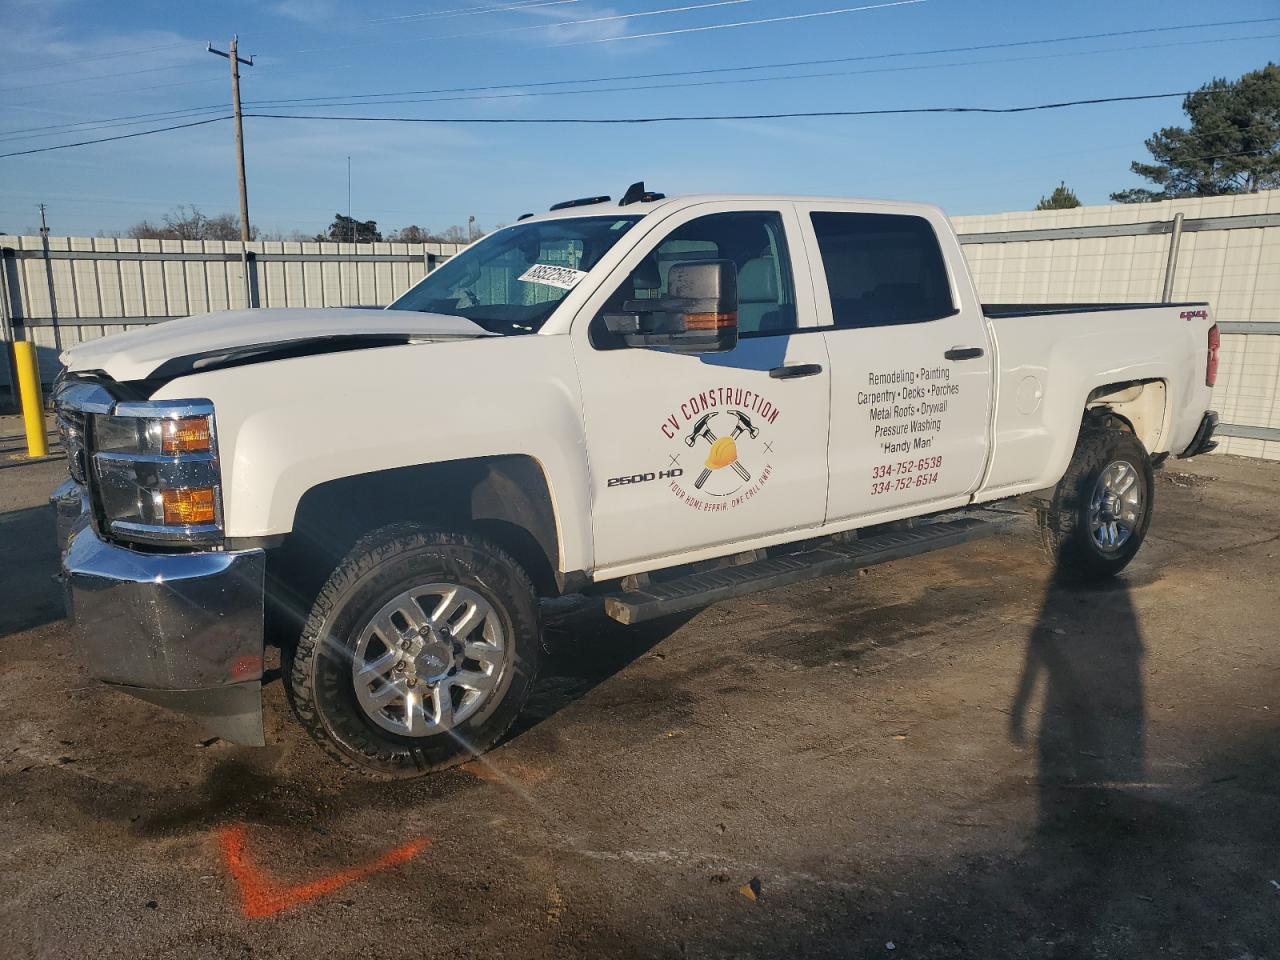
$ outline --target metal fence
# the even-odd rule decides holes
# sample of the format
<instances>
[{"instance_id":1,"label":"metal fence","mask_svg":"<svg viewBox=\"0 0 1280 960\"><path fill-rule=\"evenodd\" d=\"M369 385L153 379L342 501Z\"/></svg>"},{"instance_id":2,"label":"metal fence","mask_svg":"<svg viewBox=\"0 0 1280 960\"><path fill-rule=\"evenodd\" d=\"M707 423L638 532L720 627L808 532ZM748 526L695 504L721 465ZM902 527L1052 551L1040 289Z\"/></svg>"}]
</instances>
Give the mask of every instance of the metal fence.
<instances>
[{"instance_id":1,"label":"metal fence","mask_svg":"<svg viewBox=\"0 0 1280 960\"><path fill-rule=\"evenodd\" d=\"M57 374L57 353L75 343L178 317L243 307L383 306L461 248L455 244L272 242L136 240L112 238L0 236L0 339L22 338L36 343L43 378ZM9 386L12 371L0 363L0 388Z\"/></svg>"},{"instance_id":2,"label":"metal fence","mask_svg":"<svg viewBox=\"0 0 1280 960\"><path fill-rule=\"evenodd\" d=\"M954 218L981 296L987 302L1134 302L1208 300L1224 335L1221 371L1213 402L1222 416L1225 451L1280 460L1280 190L1240 196ZM56 353L70 344L174 317L247 306L383 306L459 248L450 244L256 242L243 251L240 242L156 241L97 238L0 236L0 338L25 338L36 343L45 377L56 374ZM7 387L10 372L0 363L0 388Z\"/></svg>"},{"instance_id":3,"label":"metal fence","mask_svg":"<svg viewBox=\"0 0 1280 960\"><path fill-rule=\"evenodd\" d=\"M1220 432L1224 452L1280 460L1280 190L1237 196L954 218L982 299L988 302L1108 302L1209 301L1223 336L1220 371L1213 401L1223 420Z\"/></svg>"}]
</instances>

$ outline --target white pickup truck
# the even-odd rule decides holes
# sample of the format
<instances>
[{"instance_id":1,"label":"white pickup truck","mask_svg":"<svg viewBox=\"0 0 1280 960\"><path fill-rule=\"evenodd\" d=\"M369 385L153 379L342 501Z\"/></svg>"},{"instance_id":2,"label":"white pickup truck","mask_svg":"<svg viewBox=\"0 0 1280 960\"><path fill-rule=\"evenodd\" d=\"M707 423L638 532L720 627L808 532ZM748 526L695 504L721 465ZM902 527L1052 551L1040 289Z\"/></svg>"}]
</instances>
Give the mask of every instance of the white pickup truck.
<instances>
[{"instance_id":1,"label":"white pickup truck","mask_svg":"<svg viewBox=\"0 0 1280 960\"><path fill-rule=\"evenodd\" d=\"M177 320L68 349L55 399L72 477L55 495L66 587L89 674L144 698L199 717L216 733L241 743L262 743L261 688L267 647L280 647L287 695L299 720L330 756L373 776L411 776L462 761L497 742L522 708L539 669L541 600L567 594L601 594L608 614L627 624L788 582L954 545L995 528L979 506L1018 496L1036 512L1053 559L1078 577L1113 576L1136 554L1151 518L1153 465L1210 449L1217 415L1208 410L1219 341L1205 304L982 305L955 235L941 210L921 204L794 197L698 196L666 198L635 184L621 200L574 200L485 237L430 274L386 309L237 310Z\"/></svg>"}]
</instances>

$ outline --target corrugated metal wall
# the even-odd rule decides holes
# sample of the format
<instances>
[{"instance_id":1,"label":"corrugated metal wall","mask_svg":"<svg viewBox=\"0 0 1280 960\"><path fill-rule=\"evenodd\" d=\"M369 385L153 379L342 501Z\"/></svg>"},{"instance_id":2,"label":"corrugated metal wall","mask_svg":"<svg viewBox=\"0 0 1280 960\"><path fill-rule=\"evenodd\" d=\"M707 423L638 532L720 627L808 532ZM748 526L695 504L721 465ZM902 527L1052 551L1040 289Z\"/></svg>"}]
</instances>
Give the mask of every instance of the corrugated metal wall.
<instances>
[{"instance_id":1,"label":"corrugated metal wall","mask_svg":"<svg viewBox=\"0 0 1280 960\"><path fill-rule=\"evenodd\" d=\"M1175 218L1180 214L1184 229L1178 240L1171 295L1175 301L1208 300L1226 331L1215 405L1235 436L1223 437L1224 451L1280 460L1280 265L1280 190L1251 195L954 218L982 298L985 302L1159 301L1164 291ZM56 368L56 348L169 317L246 306L246 289L239 242L160 241L51 237L46 259L42 237L0 237L0 308L9 311L8 321L40 347L42 366L51 377ZM358 244L261 242L249 244L250 296L258 306L384 305L458 248L448 244ZM0 364L0 387L8 382L7 364Z\"/></svg>"},{"instance_id":2,"label":"corrugated metal wall","mask_svg":"<svg viewBox=\"0 0 1280 960\"><path fill-rule=\"evenodd\" d=\"M1023 212L953 218L982 299L987 302L1119 301L1140 302L1160 301L1163 291L1174 217L1181 213L1187 228L1180 237L1171 293L1173 301L1210 301L1215 319L1230 330L1257 323L1259 332L1224 334L1215 404L1224 422L1239 428L1238 432L1276 437L1280 420L1280 190L1255 194L1132 205L1089 206L1060 211ZM1025 231L1089 229L1141 224L1159 225L1161 231L1135 235L1017 239ZM1245 436L1224 437L1221 449L1234 454L1280 459L1280 440ZM1203 229L1191 229L1195 221L1208 221Z\"/></svg>"}]
</instances>

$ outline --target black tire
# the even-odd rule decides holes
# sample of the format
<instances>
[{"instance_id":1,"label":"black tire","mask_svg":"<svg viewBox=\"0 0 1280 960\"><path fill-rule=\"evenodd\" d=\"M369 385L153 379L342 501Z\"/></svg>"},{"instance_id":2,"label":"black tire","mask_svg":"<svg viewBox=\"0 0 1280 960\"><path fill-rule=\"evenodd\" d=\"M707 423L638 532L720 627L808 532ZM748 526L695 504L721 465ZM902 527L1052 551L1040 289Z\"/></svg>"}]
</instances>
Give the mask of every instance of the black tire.
<instances>
[{"instance_id":1,"label":"black tire","mask_svg":"<svg viewBox=\"0 0 1280 960\"><path fill-rule=\"evenodd\" d=\"M377 779L410 778L465 762L493 746L510 727L525 704L536 675L541 650L539 608L531 581L521 566L502 549L476 535L400 525L376 531L358 542L335 570L317 596L295 647L287 652L284 673L286 692L292 709L307 732L331 756L349 768ZM428 736L404 736L378 726L359 703L352 675L352 660L361 632L385 603L405 591L443 578L481 594L497 615L515 653L508 682L496 695L496 703L461 722L451 731Z\"/></svg>"},{"instance_id":2,"label":"black tire","mask_svg":"<svg viewBox=\"0 0 1280 960\"><path fill-rule=\"evenodd\" d=\"M1066 473L1055 488L1049 503L1038 513L1044 546L1060 572L1068 578L1086 581L1097 581L1115 576L1131 561L1141 547L1150 522L1154 495L1154 480L1149 454L1134 434L1120 421L1111 417L1089 418L1082 426L1073 457ZM1096 542L1091 531L1093 495L1103 471L1116 462L1129 464L1136 473L1141 498L1139 514L1126 540L1119 547L1107 548Z\"/></svg>"}]
</instances>

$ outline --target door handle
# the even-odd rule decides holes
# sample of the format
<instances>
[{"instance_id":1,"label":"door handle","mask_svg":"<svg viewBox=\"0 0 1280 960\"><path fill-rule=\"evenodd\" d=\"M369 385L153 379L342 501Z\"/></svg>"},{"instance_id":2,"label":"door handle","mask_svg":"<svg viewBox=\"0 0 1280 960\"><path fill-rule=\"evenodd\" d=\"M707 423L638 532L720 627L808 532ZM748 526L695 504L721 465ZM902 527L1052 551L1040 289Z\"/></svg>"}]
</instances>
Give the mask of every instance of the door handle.
<instances>
[{"instance_id":1,"label":"door handle","mask_svg":"<svg viewBox=\"0 0 1280 960\"><path fill-rule=\"evenodd\" d=\"M984 355L984 350L980 347L953 347L944 353L945 358L952 361L956 361L980 358Z\"/></svg>"},{"instance_id":2,"label":"door handle","mask_svg":"<svg viewBox=\"0 0 1280 960\"><path fill-rule=\"evenodd\" d=\"M812 363L785 365L773 368L769 372L769 376L774 379L793 379L813 376L821 373L823 369L820 364Z\"/></svg>"}]
</instances>

